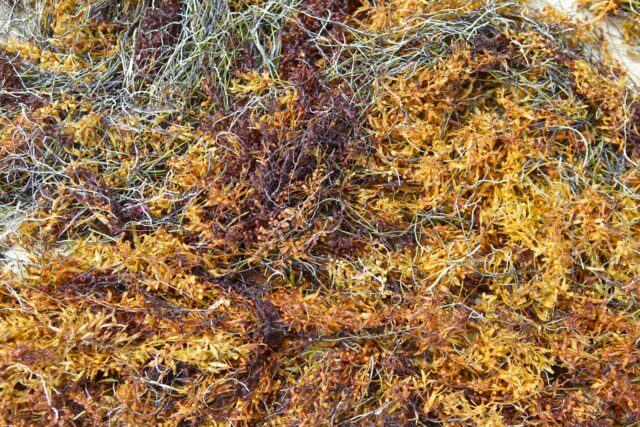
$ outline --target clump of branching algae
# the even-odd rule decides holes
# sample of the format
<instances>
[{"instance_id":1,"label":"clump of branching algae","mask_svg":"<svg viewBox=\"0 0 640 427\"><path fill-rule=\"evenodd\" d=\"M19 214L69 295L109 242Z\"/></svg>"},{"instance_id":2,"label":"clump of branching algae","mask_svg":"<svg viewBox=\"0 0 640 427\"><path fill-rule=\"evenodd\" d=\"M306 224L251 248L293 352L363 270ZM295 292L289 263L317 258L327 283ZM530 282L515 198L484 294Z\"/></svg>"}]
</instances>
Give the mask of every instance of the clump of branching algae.
<instances>
[{"instance_id":1,"label":"clump of branching algae","mask_svg":"<svg viewBox=\"0 0 640 427\"><path fill-rule=\"evenodd\" d=\"M622 69L582 41L589 39L549 13L534 16L523 3L485 0L267 1L179 0L35 0L14 3L11 19L29 18L21 37L5 39L0 54L0 233L3 257L0 272L0 420L10 425L272 425L276 426L561 425L629 425L640 422L640 140L638 95Z\"/></svg>"},{"instance_id":2,"label":"clump of branching algae","mask_svg":"<svg viewBox=\"0 0 640 427\"><path fill-rule=\"evenodd\" d=\"M589 22L597 22L607 18L613 18L617 20L616 24L628 43L637 45L640 38L640 1L636 0L577 0L577 5L581 8L589 11L595 15Z\"/></svg>"}]
</instances>

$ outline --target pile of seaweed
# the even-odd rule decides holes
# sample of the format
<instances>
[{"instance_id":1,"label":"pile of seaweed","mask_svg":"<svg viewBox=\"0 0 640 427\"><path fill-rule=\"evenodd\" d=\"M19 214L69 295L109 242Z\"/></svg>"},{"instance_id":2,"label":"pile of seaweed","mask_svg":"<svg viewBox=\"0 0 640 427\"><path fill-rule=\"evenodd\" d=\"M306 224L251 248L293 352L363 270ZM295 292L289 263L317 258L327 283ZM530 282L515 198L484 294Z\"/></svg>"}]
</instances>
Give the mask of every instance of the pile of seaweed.
<instances>
[{"instance_id":1,"label":"pile of seaweed","mask_svg":"<svg viewBox=\"0 0 640 427\"><path fill-rule=\"evenodd\" d=\"M548 13L535 15L522 3L496 0L117 0L30 0L14 4L13 19L31 18L21 39L6 40L0 50L0 301L0 420L7 425L48 425L620 425L640 422L640 111L637 94L622 69L588 46L588 37Z\"/></svg>"},{"instance_id":2,"label":"pile of seaweed","mask_svg":"<svg viewBox=\"0 0 640 427\"><path fill-rule=\"evenodd\" d=\"M589 11L594 14L591 23L600 21L606 18L614 19L625 40L628 44L637 45L640 41L640 1L636 0L578 0L578 6Z\"/></svg>"}]
</instances>

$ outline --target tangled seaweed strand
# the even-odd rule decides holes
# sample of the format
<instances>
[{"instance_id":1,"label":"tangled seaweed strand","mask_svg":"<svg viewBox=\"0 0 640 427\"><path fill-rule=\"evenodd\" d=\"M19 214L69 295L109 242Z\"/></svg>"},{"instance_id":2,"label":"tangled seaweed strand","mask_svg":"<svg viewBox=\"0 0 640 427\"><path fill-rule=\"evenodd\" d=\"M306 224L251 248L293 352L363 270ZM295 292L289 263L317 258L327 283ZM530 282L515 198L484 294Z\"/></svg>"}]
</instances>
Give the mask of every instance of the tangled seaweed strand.
<instances>
[{"instance_id":1,"label":"tangled seaweed strand","mask_svg":"<svg viewBox=\"0 0 640 427\"><path fill-rule=\"evenodd\" d=\"M640 214L640 137L637 92L616 64L596 58L573 29L549 15L534 15L518 2L480 0L292 1L154 0L32 0L16 4L16 16L33 16L21 39L6 40L0 50L0 268L0 419L4 424L33 425L629 425L640 422Z\"/></svg>"}]
</instances>

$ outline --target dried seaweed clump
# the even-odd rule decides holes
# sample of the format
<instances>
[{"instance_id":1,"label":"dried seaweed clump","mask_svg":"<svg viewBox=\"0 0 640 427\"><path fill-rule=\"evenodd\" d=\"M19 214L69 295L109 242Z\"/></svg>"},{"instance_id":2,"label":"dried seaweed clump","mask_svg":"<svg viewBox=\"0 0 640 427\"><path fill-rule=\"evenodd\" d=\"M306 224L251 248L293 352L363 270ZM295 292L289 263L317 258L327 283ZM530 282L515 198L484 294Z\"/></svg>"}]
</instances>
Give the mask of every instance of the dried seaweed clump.
<instances>
[{"instance_id":1,"label":"dried seaweed clump","mask_svg":"<svg viewBox=\"0 0 640 427\"><path fill-rule=\"evenodd\" d=\"M593 21L597 21L607 18L613 19L613 23L620 28L626 42L636 45L640 42L640 2L633 0L609 0L603 1L583 0L579 0L578 5L583 8L588 10L594 14Z\"/></svg>"},{"instance_id":2,"label":"dried seaweed clump","mask_svg":"<svg viewBox=\"0 0 640 427\"><path fill-rule=\"evenodd\" d=\"M637 92L616 65L593 59L568 27L531 15L517 3L497 1L200 1L192 0L53 2L30 2L40 25L35 34L3 44L0 64L0 250L0 421L17 425L438 425L629 425L640 422L640 275L640 136Z\"/></svg>"}]
</instances>

